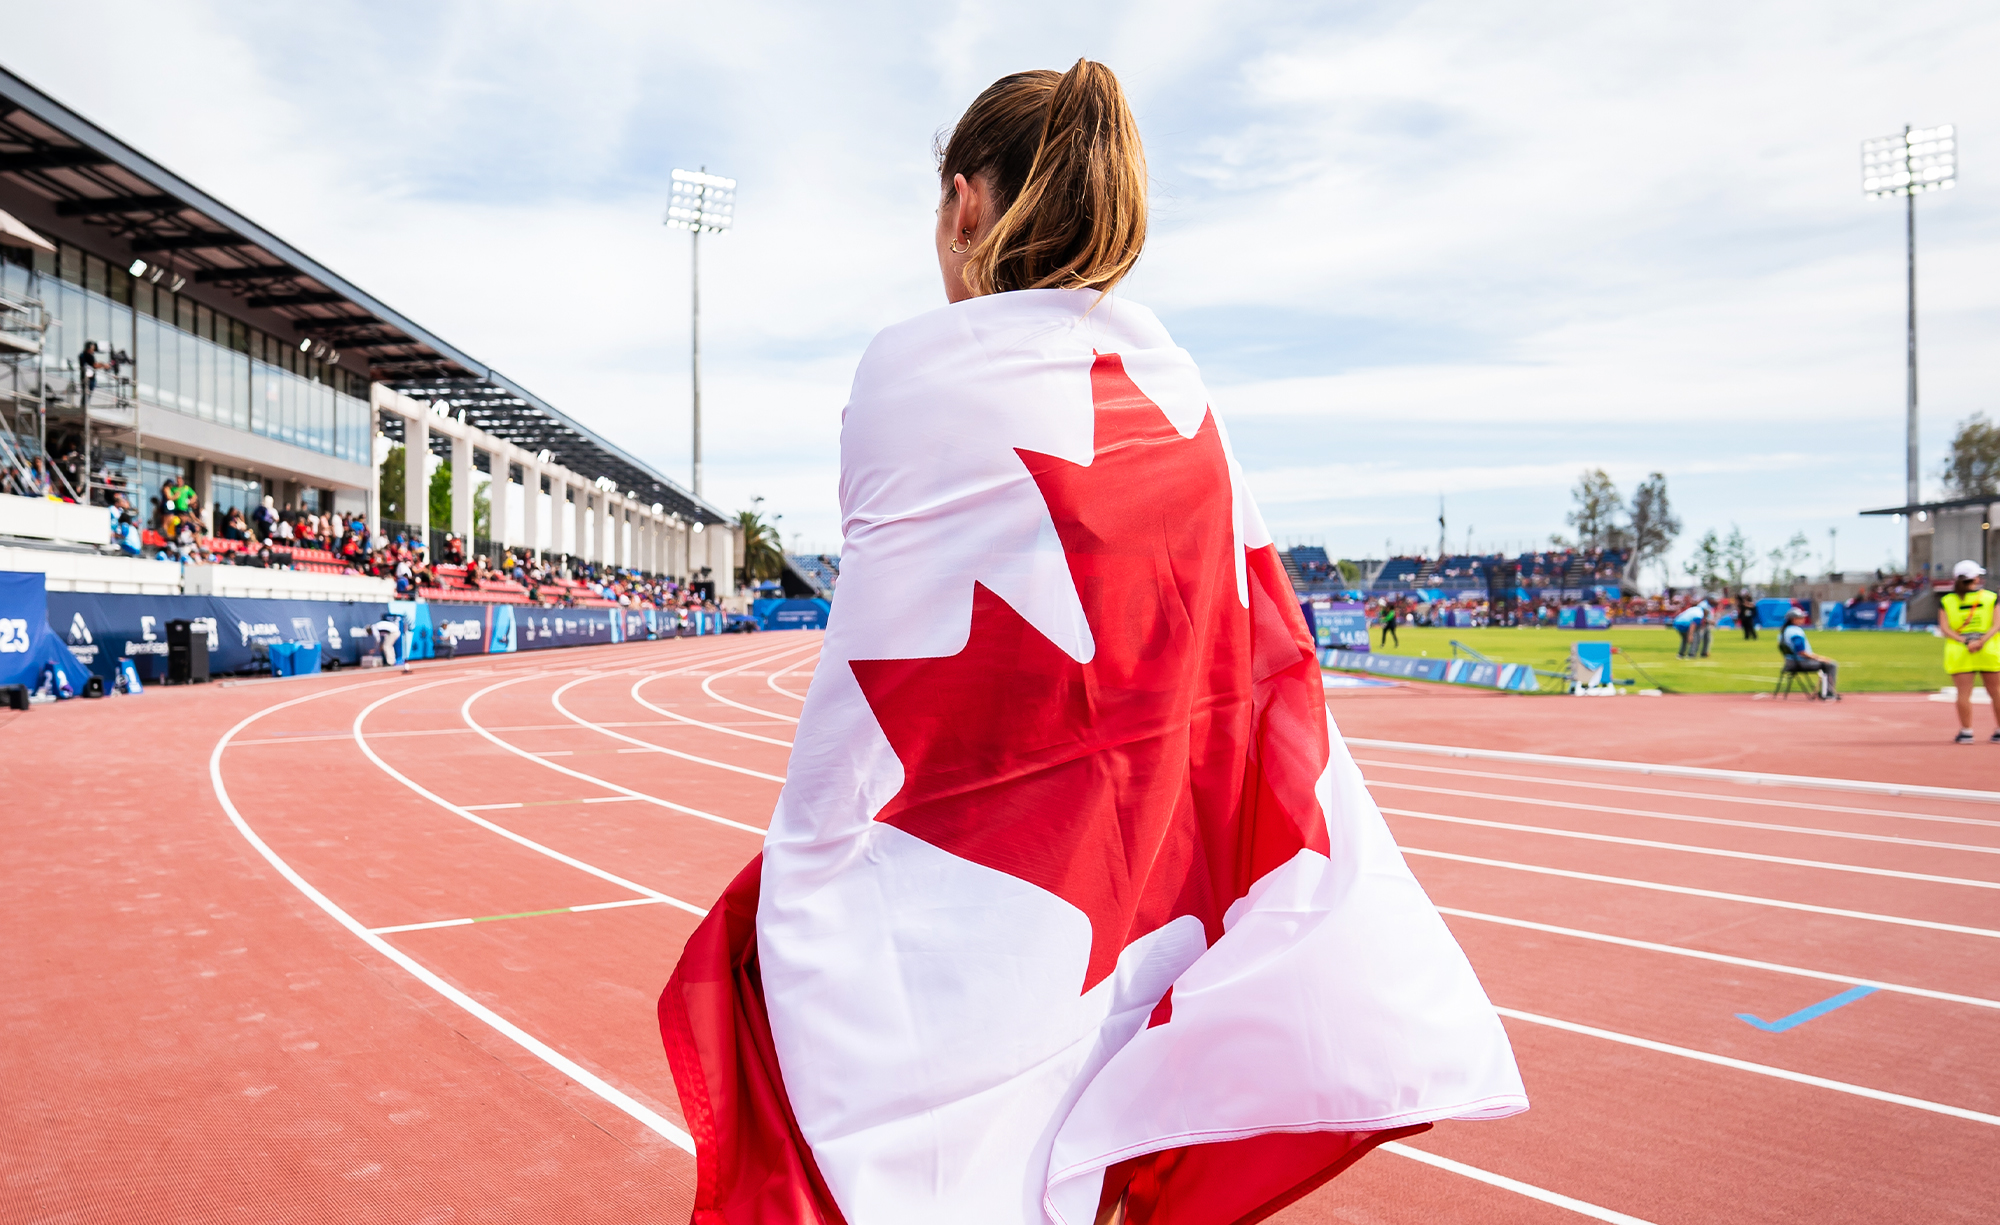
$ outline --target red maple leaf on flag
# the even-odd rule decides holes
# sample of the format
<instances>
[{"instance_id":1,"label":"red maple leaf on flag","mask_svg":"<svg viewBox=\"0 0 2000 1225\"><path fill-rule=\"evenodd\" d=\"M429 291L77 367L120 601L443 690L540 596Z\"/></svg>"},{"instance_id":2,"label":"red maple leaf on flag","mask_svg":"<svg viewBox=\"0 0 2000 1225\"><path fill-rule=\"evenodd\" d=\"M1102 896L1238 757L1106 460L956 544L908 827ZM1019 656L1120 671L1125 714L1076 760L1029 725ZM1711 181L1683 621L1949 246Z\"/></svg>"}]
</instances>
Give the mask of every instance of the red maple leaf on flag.
<instances>
[{"instance_id":1,"label":"red maple leaf on flag","mask_svg":"<svg viewBox=\"0 0 2000 1225\"><path fill-rule=\"evenodd\" d=\"M1249 608L1239 602L1229 472L1212 412L1187 439L1127 376L1117 355L1099 355L1093 364L1094 456L1088 465L1017 450L1044 496L1095 642L1089 662L1074 660L983 584L975 584L968 641L948 658L854 660L850 666L904 770L905 784L876 817L964 859L1004 872L1061 897L1088 916L1092 933L1084 992L1110 974L1125 946L1183 915L1198 917L1213 944L1229 906L1266 873L1308 848L1327 854L1328 832L1314 789L1328 762L1326 714L1313 644L1273 545L1248 551Z\"/></svg>"}]
</instances>

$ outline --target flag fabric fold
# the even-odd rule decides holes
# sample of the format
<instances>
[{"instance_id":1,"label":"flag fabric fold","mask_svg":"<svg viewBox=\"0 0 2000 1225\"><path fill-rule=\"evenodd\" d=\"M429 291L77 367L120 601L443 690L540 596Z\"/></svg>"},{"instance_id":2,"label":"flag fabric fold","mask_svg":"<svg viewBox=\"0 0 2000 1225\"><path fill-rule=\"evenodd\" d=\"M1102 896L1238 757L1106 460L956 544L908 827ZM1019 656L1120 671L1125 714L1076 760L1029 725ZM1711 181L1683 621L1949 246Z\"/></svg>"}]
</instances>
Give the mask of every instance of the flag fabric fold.
<instances>
[{"instance_id":1,"label":"flag fabric fold","mask_svg":"<svg viewBox=\"0 0 2000 1225\"><path fill-rule=\"evenodd\" d=\"M1144 308L1088 291L1041 290L978 297L885 330L863 356L842 427L843 578L763 853L695 933L661 1003L662 1027L700 1159L696 1219L1087 1225L1115 1201L1134 1225L1224 1225L1259 1220L1332 1177L1375 1144L1449 1118L1500 1118L1528 1105L1504 1031L1464 957L1404 863L1326 713L1318 663L1296 600L1193 363Z\"/></svg>"}]
</instances>

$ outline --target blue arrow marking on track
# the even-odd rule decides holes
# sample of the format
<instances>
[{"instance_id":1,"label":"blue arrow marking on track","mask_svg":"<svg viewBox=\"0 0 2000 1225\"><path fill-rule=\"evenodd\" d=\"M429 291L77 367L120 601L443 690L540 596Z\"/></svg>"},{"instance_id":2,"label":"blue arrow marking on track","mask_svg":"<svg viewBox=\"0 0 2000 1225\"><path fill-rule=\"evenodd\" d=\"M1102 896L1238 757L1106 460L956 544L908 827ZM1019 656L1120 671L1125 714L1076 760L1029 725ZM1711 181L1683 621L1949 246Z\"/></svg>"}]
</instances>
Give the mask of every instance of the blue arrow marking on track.
<instances>
[{"instance_id":1,"label":"blue arrow marking on track","mask_svg":"<svg viewBox=\"0 0 2000 1225\"><path fill-rule=\"evenodd\" d=\"M1781 1033L1874 993L1878 988L1867 986L1857 986L1775 1021L1765 1021L1751 1014L1741 1013L1735 1014L1737 1018L1763 1031L1774 1033Z\"/></svg>"}]
</instances>

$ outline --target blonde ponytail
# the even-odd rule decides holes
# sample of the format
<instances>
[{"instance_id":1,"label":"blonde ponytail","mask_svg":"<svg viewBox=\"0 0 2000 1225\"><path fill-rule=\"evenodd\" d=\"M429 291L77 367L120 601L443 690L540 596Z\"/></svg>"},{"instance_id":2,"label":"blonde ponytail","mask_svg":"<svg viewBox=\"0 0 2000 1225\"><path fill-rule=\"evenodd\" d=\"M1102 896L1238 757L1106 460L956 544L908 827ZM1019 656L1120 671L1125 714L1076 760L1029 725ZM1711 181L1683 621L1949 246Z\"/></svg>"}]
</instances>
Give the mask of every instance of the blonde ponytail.
<instances>
[{"instance_id":1,"label":"blonde ponytail","mask_svg":"<svg viewBox=\"0 0 2000 1225\"><path fill-rule=\"evenodd\" d=\"M1138 261L1146 235L1146 167L1138 130L1115 75L1104 65L1080 59L1066 74L1042 70L1009 75L988 88L969 106L940 155L940 175L950 202L954 175L986 175L1001 214L967 258L963 277L974 295L1038 288L1112 288Z\"/></svg>"}]
</instances>

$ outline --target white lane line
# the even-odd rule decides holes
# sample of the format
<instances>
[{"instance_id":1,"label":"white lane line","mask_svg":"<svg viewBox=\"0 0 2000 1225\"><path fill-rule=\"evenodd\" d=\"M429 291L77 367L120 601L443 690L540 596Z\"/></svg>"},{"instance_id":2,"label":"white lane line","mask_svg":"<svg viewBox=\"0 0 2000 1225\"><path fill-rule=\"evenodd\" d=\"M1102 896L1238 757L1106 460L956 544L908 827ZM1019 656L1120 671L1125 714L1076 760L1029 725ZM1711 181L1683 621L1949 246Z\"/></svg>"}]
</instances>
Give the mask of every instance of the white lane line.
<instances>
[{"instance_id":1,"label":"white lane line","mask_svg":"<svg viewBox=\"0 0 2000 1225\"><path fill-rule=\"evenodd\" d=\"M789 749L793 746L793 742L742 731L732 726L697 719L670 711L652 703L640 695L640 689L662 674L649 674L636 681L629 692L634 701L648 709L664 715L682 724L695 726L738 737Z\"/></svg>"},{"instance_id":2,"label":"white lane line","mask_svg":"<svg viewBox=\"0 0 2000 1225\"><path fill-rule=\"evenodd\" d=\"M1428 773L1524 783L1535 786L1576 788L1701 801L1805 810L1813 812L1890 818L2000 828L2000 820L1827 804L1757 796L1681 790L1577 779L1566 779L1506 772L1473 770L1422 763L1356 758L1356 764Z\"/></svg>"},{"instance_id":3,"label":"white lane line","mask_svg":"<svg viewBox=\"0 0 2000 1225\"><path fill-rule=\"evenodd\" d=\"M704 693L716 702L749 712L781 720L795 725L799 723L799 718L761 708L754 707L722 697L711 688L714 681L730 674L734 669L726 669L709 676L702 681L701 686ZM813 649L812 647L794 649L802 650Z\"/></svg>"},{"instance_id":4,"label":"white lane line","mask_svg":"<svg viewBox=\"0 0 2000 1225\"><path fill-rule=\"evenodd\" d=\"M810 659L800 661L773 673L766 680L767 687L783 696L788 697L803 703L807 696L779 686L777 681L810 662L816 664L819 657L816 652Z\"/></svg>"},{"instance_id":5,"label":"white lane line","mask_svg":"<svg viewBox=\"0 0 2000 1225\"><path fill-rule=\"evenodd\" d=\"M275 745L333 741L347 742L350 738L349 732L273 737L256 739L245 739L232 742L232 748L254 745ZM376 740L400 738L471 734L468 728L454 728L371 732L371 738ZM496 729L503 731L568 730L566 725L527 725ZM479 675L492 675L491 670L483 670ZM467 673L466 679L477 674ZM550 670L558 674L563 670Z\"/></svg>"},{"instance_id":6,"label":"white lane line","mask_svg":"<svg viewBox=\"0 0 2000 1225\"><path fill-rule=\"evenodd\" d=\"M365 707L356 715L353 725L353 738L360 749L376 766L411 790L460 817L524 847L638 894L661 901L700 917L706 914L705 909L627 879L553 849L490 821L463 807L454 804L412 780L379 757L368 743L364 729L366 717L382 705L414 692L444 684L457 683L454 678L400 690Z\"/></svg>"},{"instance_id":7,"label":"white lane line","mask_svg":"<svg viewBox=\"0 0 2000 1225\"><path fill-rule=\"evenodd\" d=\"M1928 1100L1711 1053L1495 1005L1495 1011L1504 1017L1705 1063L1989 1125L2000 1126L2000 1116Z\"/></svg>"},{"instance_id":8,"label":"white lane line","mask_svg":"<svg viewBox=\"0 0 2000 1225\"><path fill-rule=\"evenodd\" d=\"M2000 939L2000 931L1928 920L1807 904L1778 899L1697 888L1416 848L1398 844L1403 854L1635 888L1903 926L1990 938Z\"/></svg>"},{"instance_id":9,"label":"white lane line","mask_svg":"<svg viewBox=\"0 0 2000 1225\"><path fill-rule=\"evenodd\" d=\"M1367 782L1370 788L1389 788L1447 796L1524 804L1537 807L1630 816L1668 821L1897 845L1920 848L2000 855L2000 846L1964 844L1769 822L1760 822L1563 801L1525 796L1428 786L1370 778Z\"/></svg>"},{"instance_id":10,"label":"white lane line","mask_svg":"<svg viewBox=\"0 0 2000 1225\"><path fill-rule=\"evenodd\" d=\"M374 928L368 929L376 935L382 935L467 925L471 925L475 920L468 918L453 919Z\"/></svg>"},{"instance_id":11,"label":"white lane line","mask_svg":"<svg viewBox=\"0 0 2000 1225\"><path fill-rule=\"evenodd\" d=\"M1549 827L1423 812L1383 806L1380 810L1387 815L1610 844L1681 852L1755 862L1801 867L1921 882L2000 890L2000 881L1954 877L1826 861L1822 861Z\"/></svg>"},{"instance_id":12,"label":"white lane line","mask_svg":"<svg viewBox=\"0 0 2000 1225\"><path fill-rule=\"evenodd\" d=\"M522 808L524 804L520 802L509 802L479 805L468 805L462 806L468 811L483 811Z\"/></svg>"},{"instance_id":13,"label":"white lane line","mask_svg":"<svg viewBox=\"0 0 2000 1225\"><path fill-rule=\"evenodd\" d=\"M1345 737L1347 745L1411 753L1507 761L1561 767L1708 779L1759 785L1835 790L1895 796L1910 796L2000 804L2000 791L1963 789L1721 769L1466 748L1419 743Z\"/></svg>"},{"instance_id":14,"label":"white lane line","mask_svg":"<svg viewBox=\"0 0 2000 1225\"><path fill-rule=\"evenodd\" d=\"M738 730L734 725L701 720L666 709L645 699L639 691L655 679L671 674L663 672L657 672L642 677L632 685L629 695L638 705L680 723L699 727L738 737L789 749L793 746L793 742ZM795 647L748 662L753 663L772 661L803 650L818 651L815 646L806 648ZM787 716L777 716L778 721L797 724L798 720ZM714 674L718 676L728 675L727 671ZM614 726L612 723L595 726ZM761 722L772 722L768 719Z\"/></svg>"},{"instance_id":15,"label":"white lane line","mask_svg":"<svg viewBox=\"0 0 2000 1225\"><path fill-rule=\"evenodd\" d=\"M1404 1157L1612 1225L1653 1225L1644 1219L1596 1205L1505 1176L1434 1154L1399 1141L1389 1141L1378 1146L1379 1150Z\"/></svg>"},{"instance_id":16,"label":"white lane line","mask_svg":"<svg viewBox=\"0 0 2000 1225\"><path fill-rule=\"evenodd\" d=\"M555 709L574 724L636 747L615 750L619 753L658 753L736 773L768 781L784 783L784 777L659 745L615 731L582 718L567 708L562 702L562 695L570 689L592 678L578 678L559 687L551 694L550 701Z\"/></svg>"},{"instance_id":17,"label":"white lane line","mask_svg":"<svg viewBox=\"0 0 2000 1225\"><path fill-rule=\"evenodd\" d=\"M490 922L510 919L603 910L636 906L660 904L660 899L647 897L615 901L476 918L460 918L375 928L369 929L379 935L470 925L481 922Z\"/></svg>"},{"instance_id":18,"label":"white lane line","mask_svg":"<svg viewBox=\"0 0 2000 1225\"><path fill-rule=\"evenodd\" d=\"M460 709L461 719L491 742L523 759L628 797L724 826L761 836L766 832L763 828L731 820L722 816L676 803L584 773L531 754L493 735L474 720L471 713L472 704L484 695L504 686L535 678L524 677L487 686L468 697Z\"/></svg>"},{"instance_id":19,"label":"white lane line","mask_svg":"<svg viewBox=\"0 0 2000 1225\"><path fill-rule=\"evenodd\" d=\"M257 720L286 707L372 685L396 682L385 680L355 684L299 697L250 714L223 734L210 754L209 772L211 785L223 810L240 834L276 871L343 928L470 1015L686 1152L695 1152L691 1135L659 1114L456 987L367 928L315 888L258 836L236 807L221 775L222 753L234 736Z\"/></svg>"},{"instance_id":20,"label":"white lane line","mask_svg":"<svg viewBox=\"0 0 2000 1225\"><path fill-rule=\"evenodd\" d=\"M1826 972L1695 949L1437 905L1437 911L1445 915L1566 937L1697 959L1751 969L1854 986L1867 986L1886 992L2000 1010L2000 1000L1927 989L1851 975Z\"/></svg>"}]
</instances>

